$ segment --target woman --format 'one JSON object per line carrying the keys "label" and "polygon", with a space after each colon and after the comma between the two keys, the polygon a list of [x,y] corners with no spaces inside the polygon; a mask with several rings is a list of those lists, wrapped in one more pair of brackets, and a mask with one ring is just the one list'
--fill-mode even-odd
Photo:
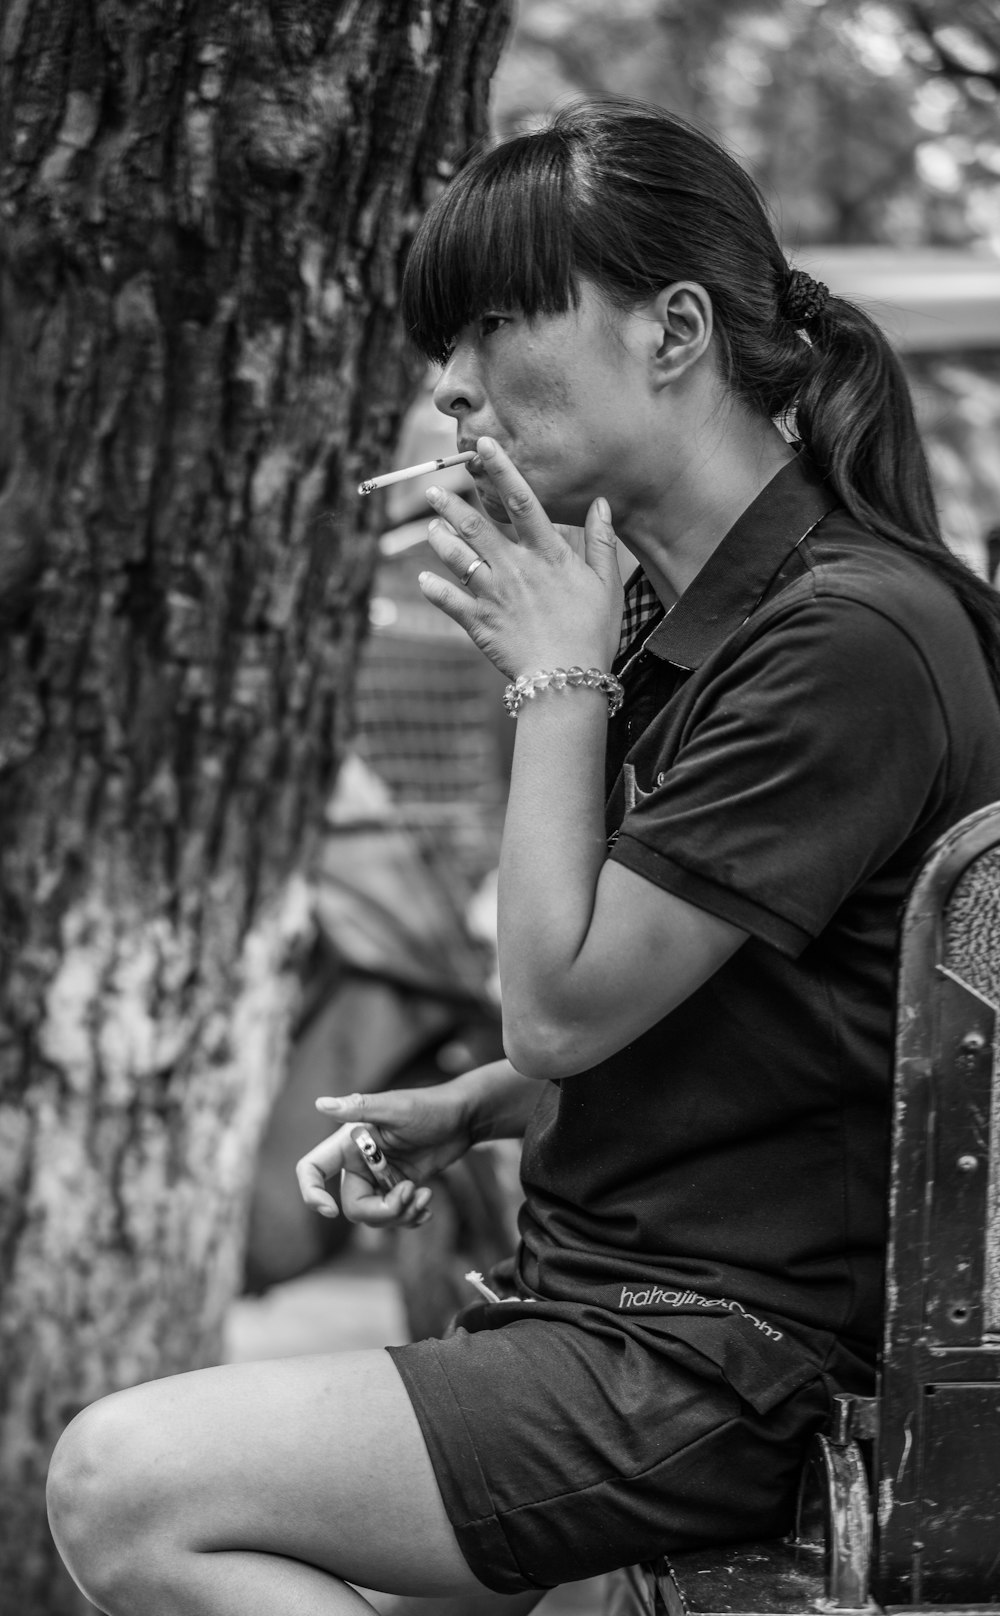
{"label": "woman", "polygon": [[[947,825],[1000,794],[998,604],[942,546],[903,377],[872,322],[785,263],[751,182],[716,144],[665,114],[623,102],[563,111],[548,128],[479,155],[432,208],[408,262],[404,314],[419,346],[444,363],[436,397],[474,461],[481,512],[453,493],[433,493],[432,546],[450,577],[425,575],[421,587],[509,675],[517,735],[500,879],[500,953],[507,1059],[431,1091],[318,1102],[342,1126],[298,1168],[306,1200],[335,1216],[325,1182],[341,1171],[346,1215],[383,1226],[427,1216],[430,1174],[478,1140],[526,1132],[520,1248],[448,1338],[381,1352],[214,1369],[128,1390],[86,1411],[63,1437],[52,1470],[53,1531],[79,1584],[103,1611],[200,1616],[363,1611],[357,1586],[440,1598],[498,1595],[527,1610],[545,1587],[674,1547],[779,1533],[787,1524],[803,1447],[836,1389],[869,1386],[878,1331],[893,959],[899,908],[913,871]],[[382,1197],[350,1152],[349,1124],[374,1122],[407,1180]],[[623,608],[616,535],[641,562]]]}

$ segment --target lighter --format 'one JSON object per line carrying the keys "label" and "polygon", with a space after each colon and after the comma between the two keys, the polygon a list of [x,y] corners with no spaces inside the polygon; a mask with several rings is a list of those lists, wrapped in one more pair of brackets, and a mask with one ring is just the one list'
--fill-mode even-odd
{"label": "lighter", "polygon": [[403,1175],[390,1163],[381,1147],[367,1127],[360,1125],[351,1128],[351,1137],[358,1149],[365,1163],[379,1187],[386,1193],[403,1180]]}

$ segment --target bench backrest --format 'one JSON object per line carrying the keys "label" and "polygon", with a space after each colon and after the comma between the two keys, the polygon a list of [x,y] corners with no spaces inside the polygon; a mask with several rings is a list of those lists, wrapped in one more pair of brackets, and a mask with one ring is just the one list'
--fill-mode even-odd
{"label": "bench backrest", "polygon": [[911,893],[902,930],[898,992],[886,1308],[875,1461],[876,1505],[873,1590],[881,1604],[951,1604],[1000,1600],[1000,1022],[1000,803],[964,819],[938,844]]}

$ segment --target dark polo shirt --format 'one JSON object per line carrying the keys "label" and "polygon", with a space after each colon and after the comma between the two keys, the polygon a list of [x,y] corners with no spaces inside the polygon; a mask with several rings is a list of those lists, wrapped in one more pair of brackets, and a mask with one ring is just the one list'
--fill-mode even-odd
{"label": "dark polo shirt", "polygon": [[674,607],[625,663],[626,706],[609,727],[609,856],[658,886],[747,930],[750,938],[704,986],[649,1031],[593,1069],[546,1087],[525,1143],[521,1173],[526,1195],[514,1284],[537,1303],[582,1302],[660,1324],[730,1370],[739,1390],[764,1405],[796,1381],[803,1347],[850,1381],[844,1363],[872,1362],[880,1323],[894,967],[901,904],[932,841],[963,815],[1000,796],[1000,715],[970,623],[949,590],[920,563],[858,527],[801,458],[782,469],[729,533]]}

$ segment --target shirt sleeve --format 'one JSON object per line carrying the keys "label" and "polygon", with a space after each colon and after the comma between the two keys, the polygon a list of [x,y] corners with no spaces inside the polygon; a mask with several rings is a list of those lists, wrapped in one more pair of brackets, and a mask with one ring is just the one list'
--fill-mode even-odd
{"label": "shirt sleeve", "polygon": [[851,893],[893,856],[920,824],[940,789],[949,740],[939,697],[924,656],[903,628],[866,601],[818,595],[777,615],[712,679],[694,703],[679,744],[669,762],[635,747],[636,805],[627,812],[611,857],[656,884],[795,956],[821,932]]}

